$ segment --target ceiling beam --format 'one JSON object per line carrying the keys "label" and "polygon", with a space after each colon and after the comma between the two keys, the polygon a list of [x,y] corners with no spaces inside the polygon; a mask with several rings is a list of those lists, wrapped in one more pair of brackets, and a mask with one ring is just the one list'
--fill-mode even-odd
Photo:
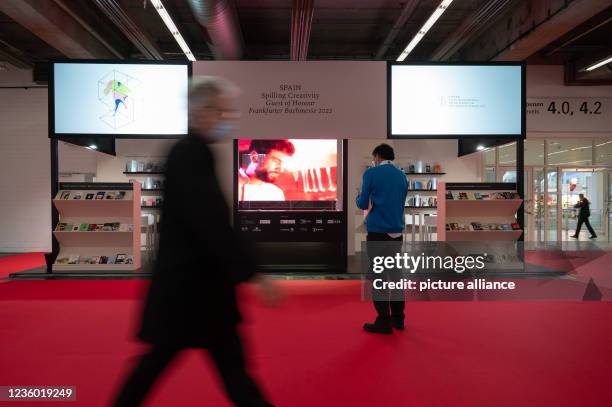
{"label": "ceiling beam", "polygon": [[20,50],[1,39],[0,40],[0,61],[3,61],[17,69],[30,69],[34,67],[34,64],[32,58],[26,55]]}
{"label": "ceiling beam", "polygon": [[306,60],[307,58],[314,11],[314,0],[293,0],[293,7],[291,13],[291,35],[290,60],[295,61]]}
{"label": "ceiling beam", "polygon": [[377,59],[383,59],[385,56],[389,48],[394,45],[395,40],[401,31],[404,27],[409,18],[411,17],[420,1],[417,0],[407,0],[398,17],[394,23],[391,29],[385,38],[383,42],[379,47],[376,52],[375,57]]}
{"label": "ceiling beam", "polygon": [[92,0],[98,7],[143,55],[146,59],[161,60],[165,59],[163,54],[149,34],[141,27],[127,11],[123,9],[117,0]]}
{"label": "ceiling beam", "polygon": [[488,28],[505,12],[510,8],[515,5],[518,0],[487,0],[476,10],[461,23],[435,50],[430,58],[433,61],[446,61],[450,59],[466,44],[477,37],[481,33]]}
{"label": "ceiling beam", "polygon": [[612,5],[612,0],[543,0],[539,1],[523,1],[518,3],[467,46],[460,51],[460,58],[469,61],[522,61],[542,49],[549,44]]}
{"label": "ceiling beam", "polygon": [[0,5],[0,11],[7,15],[12,19],[69,58],[110,58],[115,57],[110,51],[60,7],[55,2],[49,1],[23,0],[1,0]]}

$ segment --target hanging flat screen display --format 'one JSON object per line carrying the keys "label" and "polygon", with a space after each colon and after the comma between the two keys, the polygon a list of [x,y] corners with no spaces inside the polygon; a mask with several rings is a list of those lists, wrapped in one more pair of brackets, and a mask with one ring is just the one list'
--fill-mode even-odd
{"label": "hanging flat screen display", "polygon": [[338,140],[308,139],[248,140],[237,140],[238,166],[236,173],[238,208],[242,210],[289,210],[306,209],[335,210],[337,205]]}
{"label": "hanging flat screen display", "polygon": [[185,63],[180,64],[166,63],[103,63],[102,62],[53,62],[51,87],[52,119],[51,135],[70,135],[157,136],[178,136],[188,134],[188,92],[189,66]]}
{"label": "hanging flat screen display", "polygon": [[389,127],[389,136],[393,138],[473,136],[485,135],[490,136],[518,136],[523,134],[524,101],[523,82],[523,67],[519,64],[447,65],[429,65],[399,64],[390,66],[389,77],[390,122]]}

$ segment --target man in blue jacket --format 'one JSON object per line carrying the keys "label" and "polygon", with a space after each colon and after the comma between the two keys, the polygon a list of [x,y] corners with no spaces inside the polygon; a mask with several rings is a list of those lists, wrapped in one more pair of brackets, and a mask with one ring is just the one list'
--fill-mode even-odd
{"label": "man in blue jacket", "polygon": [[[383,245],[386,251],[400,251],[405,222],[404,217],[405,202],[409,184],[403,171],[396,167],[393,162],[395,157],[393,148],[387,144],[381,144],[374,149],[372,153],[374,167],[367,169],[363,176],[362,189],[356,199],[357,207],[364,210],[370,209],[366,218],[367,242],[388,242],[387,244],[381,243],[368,244],[368,256],[373,257],[370,248],[375,246],[378,252]],[[390,301],[388,291],[372,288],[372,299],[378,315],[374,323],[364,323],[364,329],[369,332],[389,334],[393,332],[393,328],[404,329],[404,313],[405,303],[402,291],[400,297],[391,295]],[[378,276],[384,279],[395,277],[386,273]]]}

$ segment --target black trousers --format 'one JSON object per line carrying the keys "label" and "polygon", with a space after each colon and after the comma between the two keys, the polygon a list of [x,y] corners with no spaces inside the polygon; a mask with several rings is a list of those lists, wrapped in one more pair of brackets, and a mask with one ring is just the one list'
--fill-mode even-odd
{"label": "black trousers", "polygon": [[589,217],[579,217],[578,219],[577,226],[575,234],[577,237],[579,234],[583,223],[587,228],[588,230],[591,234],[591,236],[596,236],[596,234],[589,221]]}
{"label": "black trousers", "polygon": [[[399,290],[377,289],[376,290],[373,285],[371,294],[374,306],[379,318],[386,319],[392,317],[404,320],[405,300],[404,292]],[[394,238],[385,233],[368,232],[367,237],[367,242],[388,242],[388,244],[380,244],[368,245],[368,255],[370,260],[376,255],[393,256],[401,250],[403,238],[402,236]],[[399,281],[401,278],[401,270],[386,270],[386,271],[374,277],[389,281]]]}
{"label": "black trousers", "polygon": [[[264,398],[257,386],[246,370],[246,366],[241,339],[238,333],[234,328],[213,345],[208,347],[208,352],[212,359],[224,384],[225,390],[228,396],[235,405],[241,407],[272,407]],[[171,346],[154,345],[152,349],[141,357],[135,369],[127,380],[119,394],[114,405],[116,407],[134,407],[140,405],[158,377],[172,360],[183,348]]]}

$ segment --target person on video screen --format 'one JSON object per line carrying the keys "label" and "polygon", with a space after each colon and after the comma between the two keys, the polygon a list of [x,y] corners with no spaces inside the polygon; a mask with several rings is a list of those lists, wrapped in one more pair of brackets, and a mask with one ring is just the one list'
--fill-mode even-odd
{"label": "person on video screen", "polygon": [[283,170],[283,162],[295,153],[295,146],[288,140],[256,140],[251,142],[248,150],[251,160],[246,172],[247,176],[240,179],[240,185],[239,192],[241,201],[285,201],[285,196],[283,190],[275,184]]}

